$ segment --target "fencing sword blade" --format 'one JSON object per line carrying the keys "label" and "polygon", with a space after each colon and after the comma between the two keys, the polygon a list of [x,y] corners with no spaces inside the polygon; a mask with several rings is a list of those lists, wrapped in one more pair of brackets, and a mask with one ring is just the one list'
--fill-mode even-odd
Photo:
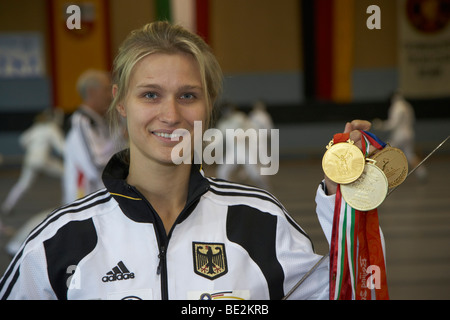
{"label": "fencing sword blade", "polygon": [[327,255],[322,256],[322,258],[305,274],[296,284],[282,299],[283,300],[287,300],[298,287],[315,271],[319,266],[329,255],[329,253],[325,254]]}
{"label": "fencing sword blade", "polygon": [[[405,180],[417,169],[432,155],[450,138],[450,135],[446,138],[432,151],[415,167],[409,172],[405,179]],[[401,185],[397,186],[391,190],[389,192],[386,197],[388,196],[400,186]]]}
{"label": "fencing sword blade", "polygon": [[408,175],[412,174],[415,170],[419,167],[434,153],[450,138],[450,136],[449,136],[445,139],[432,151],[414,168],[412,169]]}

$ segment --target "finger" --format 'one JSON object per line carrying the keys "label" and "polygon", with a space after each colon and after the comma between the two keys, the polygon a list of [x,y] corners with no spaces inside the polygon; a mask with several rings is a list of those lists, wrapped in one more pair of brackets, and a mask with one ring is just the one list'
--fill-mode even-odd
{"label": "finger", "polygon": [[347,121],[345,128],[346,132],[350,133],[349,134],[349,138],[353,141],[354,141],[357,146],[361,148],[361,130],[363,131],[367,131],[371,128],[371,124],[369,121],[356,119],[348,123]]}
{"label": "finger", "polygon": [[371,126],[371,122],[370,122],[366,120],[362,120],[356,119],[351,122],[352,129],[355,130],[361,130],[366,131],[370,130]]}
{"label": "finger", "polygon": [[360,145],[361,141],[361,137],[362,135],[361,131],[357,130],[352,130],[350,133],[349,137],[350,139],[351,140],[355,142],[355,144],[359,143]]}
{"label": "finger", "polygon": [[349,133],[353,130],[352,128],[352,124],[349,122],[347,122],[345,126],[344,133]]}

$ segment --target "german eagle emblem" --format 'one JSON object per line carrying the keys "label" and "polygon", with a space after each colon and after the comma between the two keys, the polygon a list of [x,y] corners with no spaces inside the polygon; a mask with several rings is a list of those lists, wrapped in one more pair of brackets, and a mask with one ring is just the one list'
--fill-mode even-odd
{"label": "german eagle emblem", "polygon": [[220,243],[205,243],[193,242],[193,249],[194,271],[197,274],[208,279],[213,280],[217,278],[226,274],[228,270],[225,249],[225,245]]}

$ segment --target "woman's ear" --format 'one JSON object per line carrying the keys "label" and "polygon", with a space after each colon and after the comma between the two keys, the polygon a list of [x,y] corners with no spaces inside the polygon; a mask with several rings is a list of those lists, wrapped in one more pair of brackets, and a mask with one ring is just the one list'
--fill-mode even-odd
{"label": "woman's ear", "polygon": [[[123,102],[118,102],[117,106],[116,104],[116,109],[119,113],[121,116],[126,117],[126,111],[122,103]],[[113,98],[116,98],[119,89],[117,85],[115,83],[112,87],[112,92]]]}

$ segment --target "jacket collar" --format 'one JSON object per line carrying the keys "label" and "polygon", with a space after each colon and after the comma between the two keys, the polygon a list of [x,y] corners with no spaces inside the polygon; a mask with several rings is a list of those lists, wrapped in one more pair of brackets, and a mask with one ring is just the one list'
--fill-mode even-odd
{"label": "jacket collar", "polygon": [[[123,150],[112,157],[104,169],[102,177],[104,185],[118,203],[125,215],[136,222],[145,222],[154,223],[157,214],[151,205],[133,186],[129,185],[126,181],[129,171],[129,164],[127,160],[128,150]],[[177,222],[184,220],[193,210],[201,196],[209,190],[209,182],[204,176],[200,166],[193,164],[191,167],[190,179],[189,183],[188,196],[185,207],[181,213]]]}

